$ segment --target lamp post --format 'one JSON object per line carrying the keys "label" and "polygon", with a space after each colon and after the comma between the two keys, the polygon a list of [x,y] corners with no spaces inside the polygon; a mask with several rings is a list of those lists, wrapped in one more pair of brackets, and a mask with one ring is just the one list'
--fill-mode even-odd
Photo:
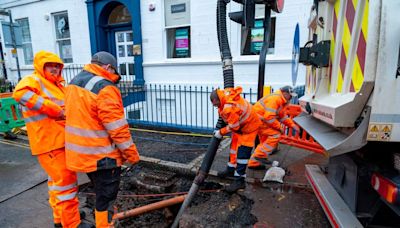
{"label": "lamp post", "polygon": [[0,15],[8,16],[9,17],[10,25],[10,30],[12,42],[12,48],[13,46],[12,52],[13,56],[15,56],[17,68],[18,76],[18,81],[22,80],[21,79],[21,75],[20,71],[19,60],[17,51],[17,47],[15,34],[12,17],[11,10],[7,10],[3,9],[0,8]]}

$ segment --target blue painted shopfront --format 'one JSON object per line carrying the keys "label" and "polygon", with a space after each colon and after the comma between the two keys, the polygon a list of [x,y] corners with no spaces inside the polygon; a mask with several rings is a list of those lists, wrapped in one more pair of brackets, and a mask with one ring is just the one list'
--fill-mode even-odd
{"label": "blue painted shopfront", "polygon": [[[134,65],[135,79],[133,84],[138,85],[144,85],[143,66],[142,68],[143,59],[141,49],[142,42],[141,25],[140,4],[140,0],[86,0],[87,5],[89,24],[91,51],[93,54],[99,51],[107,51],[117,56],[116,49],[115,36],[116,32],[128,30],[132,30],[133,34],[133,44],[137,47],[139,47],[139,53],[135,53],[134,58]],[[108,21],[112,10],[121,5],[125,6],[128,10],[131,16],[131,21],[126,23],[116,24],[109,24]]]}

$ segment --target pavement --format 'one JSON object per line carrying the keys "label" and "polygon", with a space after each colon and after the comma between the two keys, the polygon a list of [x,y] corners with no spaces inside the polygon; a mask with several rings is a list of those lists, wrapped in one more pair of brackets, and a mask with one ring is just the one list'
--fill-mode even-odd
{"label": "pavement", "polygon": [[[2,183],[0,189],[1,196],[0,205],[0,227],[39,227],[53,227],[50,207],[48,205],[47,182],[46,184],[47,176],[37,163],[37,159],[31,156],[26,138],[22,137],[24,139],[13,142],[0,139],[0,183]],[[289,171],[284,180],[285,183],[277,188],[284,189],[299,188],[312,191],[305,177],[305,164],[323,164],[327,159],[321,155],[300,149],[284,145],[280,145],[280,151],[276,154],[270,157],[270,160],[275,160],[279,161],[282,167]],[[204,154],[186,164],[161,160],[155,157],[145,157],[141,156],[141,162],[146,162],[161,165],[181,172],[192,173],[196,173],[202,162]],[[217,172],[224,169],[228,160],[230,140],[225,138],[221,143],[210,172],[210,177],[215,176]],[[246,191],[251,193],[255,198],[259,197],[257,192],[262,193],[258,189],[266,189],[258,187],[264,185],[260,182],[266,171],[248,171],[247,173],[247,180],[249,183]],[[264,221],[270,210],[262,210],[259,208],[264,208],[268,200],[255,200],[254,208],[258,208],[253,213],[258,217],[259,221]],[[88,182],[86,175],[79,174],[78,184],[82,184]],[[260,227],[264,227],[265,223],[260,223]],[[261,194],[265,196],[260,198],[265,198],[268,194]],[[15,179],[20,180],[15,183]],[[278,185],[274,184],[272,186],[276,187]]]}

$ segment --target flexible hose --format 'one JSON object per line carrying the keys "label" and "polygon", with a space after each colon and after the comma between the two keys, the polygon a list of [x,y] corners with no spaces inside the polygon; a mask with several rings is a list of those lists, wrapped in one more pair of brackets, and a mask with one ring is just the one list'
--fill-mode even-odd
{"label": "flexible hose", "polygon": [[223,70],[224,88],[234,88],[234,78],[232,62],[232,58],[229,44],[227,31],[226,18],[226,13],[227,3],[230,1],[224,0],[219,0],[217,4],[217,31],[220,50],[223,66]]}
{"label": "flexible hose", "polygon": [[[226,7],[230,0],[218,0],[217,7],[217,28],[218,40],[223,66],[223,70],[224,88],[234,88],[234,78],[231,53],[228,40],[226,21]],[[178,227],[179,221],[184,211],[190,204],[194,197],[198,191],[199,187],[204,181],[208,174],[215,157],[217,150],[221,140],[215,137],[212,137],[205,156],[203,160],[199,171],[193,182],[189,192],[182,205],[171,227],[174,228]],[[220,129],[227,125],[220,116],[216,125],[216,129]]]}

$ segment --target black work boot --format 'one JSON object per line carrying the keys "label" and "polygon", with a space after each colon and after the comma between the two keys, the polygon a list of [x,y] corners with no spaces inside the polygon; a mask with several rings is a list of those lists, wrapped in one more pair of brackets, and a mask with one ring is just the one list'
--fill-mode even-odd
{"label": "black work boot", "polygon": [[248,169],[257,170],[265,170],[266,168],[266,166],[262,164],[261,164],[257,166],[248,166]]}
{"label": "black work boot", "polygon": [[225,191],[232,194],[233,193],[234,193],[240,189],[244,189],[246,186],[245,182],[245,178],[243,177],[237,177],[233,182],[233,183],[228,186],[225,187]]}
{"label": "black work boot", "polygon": [[236,168],[232,167],[227,166],[226,169],[217,173],[217,176],[223,178],[229,177],[233,177],[234,175],[235,169]]}
{"label": "black work boot", "polygon": [[54,228],[62,228],[63,227],[61,223],[54,223]]}
{"label": "black work boot", "polygon": [[82,220],[86,218],[86,214],[85,211],[81,211],[81,210],[79,211],[80,217],[81,221]]}
{"label": "black work boot", "polygon": [[78,227],[79,228],[94,228],[96,227],[92,224],[84,222],[81,221],[81,222]]}
{"label": "black work boot", "polygon": [[273,163],[269,160],[267,159],[269,158],[262,158],[254,157],[256,161],[257,161],[264,165],[270,165]]}

